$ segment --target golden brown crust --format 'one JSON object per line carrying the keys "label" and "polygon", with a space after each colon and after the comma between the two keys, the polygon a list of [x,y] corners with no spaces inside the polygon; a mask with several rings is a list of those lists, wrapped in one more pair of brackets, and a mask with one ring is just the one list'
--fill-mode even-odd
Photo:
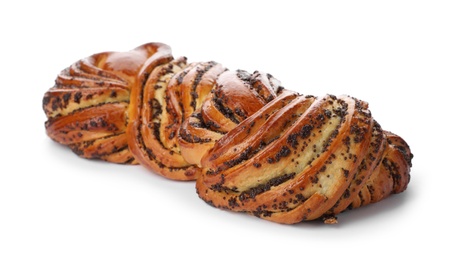
{"label": "golden brown crust", "polygon": [[128,118],[127,111],[130,102],[132,89],[139,82],[143,81],[146,75],[156,66],[171,59],[171,51],[167,45],[160,43],[149,43],[138,47],[132,51],[123,53],[113,52],[106,52],[95,54],[87,58],[80,60],[61,72],[56,79],[55,86],[46,92],[43,99],[43,108],[49,120],[45,124],[47,133],[52,139],[62,144],[67,145],[77,154],[85,158],[102,159],[110,162],[136,164],[136,160],[128,148],[126,132],[126,127]]}
{"label": "golden brown crust", "polygon": [[392,194],[404,191],[409,183],[412,154],[408,145],[402,138],[383,129],[372,117],[366,102],[351,97],[327,95],[323,97],[306,96],[284,89],[272,75],[259,72],[249,73],[242,70],[230,71],[214,61],[188,64],[185,57],[174,59],[168,46],[160,43],[148,43],[128,52],[107,52],[96,54],[75,63],[60,73],[55,86],[46,92],[43,101],[43,108],[48,120],[45,125],[47,133],[53,140],[68,146],[80,156],[120,163],[140,164],[165,177],[176,180],[195,180],[198,196],[215,207],[248,213],[274,222],[291,224],[307,220],[320,219],[329,224],[337,223],[336,215],[343,211],[379,201]]}
{"label": "golden brown crust", "polygon": [[176,130],[177,124],[173,123],[180,120],[181,116],[170,107],[170,99],[165,99],[166,93],[170,85],[174,87],[176,83],[175,75],[185,67],[186,63],[186,59],[182,58],[156,67],[149,76],[145,84],[136,86],[140,89],[138,94],[141,98],[131,103],[131,107],[135,112],[131,113],[127,133],[131,138],[129,140],[129,147],[139,162],[148,168],[169,178],[185,180],[194,178],[195,168],[184,160],[176,146],[175,139],[172,135]]}
{"label": "golden brown crust", "polygon": [[[397,136],[384,132],[372,118],[365,103],[353,98],[328,96],[321,99],[298,97],[278,108],[283,96],[280,96],[221,138],[202,160],[203,171],[197,180],[196,185],[199,196],[208,203],[216,207],[249,213],[271,221],[288,224],[321,218],[327,223],[336,223],[335,215],[349,208],[354,208],[381,200],[390,194],[403,191],[408,184],[411,154],[405,142]],[[246,130],[250,124],[253,128],[253,132]],[[299,112],[301,117],[296,117],[292,112]]]}
{"label": "golden brown crust", "polygon": [[[354,99],[328,96],[320,99],[299,97],[270,116],[268,120],[248,137],[241,139],[234,137],[229,139],[233,142],[226,142],[225,152],[221,153],[217,144],[202,161],[204,171],[197,187],[200,196],[205,200],[211,200],[214,206],[249,212],[263,218],[282,223],[291,223],[318,218],[334,204],[344,191],[346,185],[352,179],[359,161],[356,154],[365,153],[369,145],[368,138],[360,137],[364,141],[352,142],[350,135],[351,129],[364,128],[370,126],[372,120],[363,118],[364,114],[357,112]],[[229,149],[243,145],[245,140],[251,145],[238,157]],[[276,104],[275,100],[265,107]],[[366,131],[358,135],[367,135]],[[253,138],[259,139],[254,143]],[[256,143],[263,144],[259,147]],[[225,159],[218,160],[221,156]],[[233,162],[229,166],[227,162]],[[299,112],[300,116],[294,113]]]}

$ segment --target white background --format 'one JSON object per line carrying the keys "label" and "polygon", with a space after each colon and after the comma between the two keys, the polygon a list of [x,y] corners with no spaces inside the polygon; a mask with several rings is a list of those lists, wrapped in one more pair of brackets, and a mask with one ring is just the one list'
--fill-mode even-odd
{"label": "white background", "polygon": [[[264,1],[256,3],[245,1],[146,1],[142,3],[133,0],[120,3],[89,1],[3,1],[0,5],[1,140],[0,197],[0,259],[171,259],[246,259],[250,258],[315,259],[347,258],[352,259],[414,259],[420,257],[439,259],[457,259],[456,236],[458,229],[456,214],[458,172],[456,167],[457,141],[455,90],[458,85],[458,5],[456,1],[294,1]],[[316,221],[289,226],[272,223],[251,216],[223,211],[210,207],[197,197],[193,182],[176,182],[167,180],[139,166],[125,166],[81,159],[66,148],[51,141],[44,132],[45,117],[41,107],[42,97],[62,69],[79,59],[101,51],[125,51],[150,41],[164,42],[171,46],[175,56],[186,55],[190,61],[216,60],[231,69],[261,70],[273,74],[288,88],[307,94],[348,94],[369,102],[373,115],[383,127],[400,135],[409,143],[414,154],[411,183],[406,191],[379,203],[340,214],[338,225],[324,225]]]}

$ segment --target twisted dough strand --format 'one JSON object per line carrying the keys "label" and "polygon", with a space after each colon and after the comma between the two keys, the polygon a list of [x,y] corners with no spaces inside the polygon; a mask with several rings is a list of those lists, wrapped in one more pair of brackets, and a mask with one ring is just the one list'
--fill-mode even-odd
{"label": "twisted dough strand", "polygon": [[351,97],[327,95],[323,97],[306,96],[284,89],[272,75],[259,72],[249,73],[242,70],[230,71],[215,62],[188,63],[185,57],[174,59],[168,46],[160,43],[148,43],[126,53],[108,52],[96,54],[77,62],[60,73],[53,88],[47,91],[43,99],[43,108],[49,120],[45,124],[48,135],[54,140],[69,147],[77,154],[86,158],[100,159],[116,163],[141,164],[156,173],[175,180],[195,180],[198,196],[215,207],[244,212],[279,223],[291,223],[322,218],[328,223],[336,222],[335,215],[345,210],[362,206],[382,200],[391,194],[404,191],[409,181],[412,155],[406,142],[397,135],[383,130],[372,117],[366,102]]}

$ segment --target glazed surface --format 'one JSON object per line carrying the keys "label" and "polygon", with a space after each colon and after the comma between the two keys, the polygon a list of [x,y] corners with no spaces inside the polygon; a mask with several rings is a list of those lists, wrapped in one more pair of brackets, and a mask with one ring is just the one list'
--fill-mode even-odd
{"label": "glazed surface", "polygon": [[286,89],[270,74],[256,71],[252,73],[241,70],[231,71],[215,61],[189,63],[185,57],[174,58],[168,45],[160,43],[147,43],[128,52],[102,52],[78,61],[59,73],[54,86],[45,93],[42,106],[48,119],[45,125],[48,136],[57,142],[68,146],[81,157],[125,164],[141,164],[156,173],[173,180],[196,180],[196,189],[200,198],[215,207],[248,213],[275,222],[289,224],[321,218],[328,223],[334,223],[338,213],[382,200],[391,194],[404,191],[409,183],[412,154],[408,145],[402,138],[381,128],[371,115],[367,103],[352,97],[328,95],[321,97],[303,95]]}

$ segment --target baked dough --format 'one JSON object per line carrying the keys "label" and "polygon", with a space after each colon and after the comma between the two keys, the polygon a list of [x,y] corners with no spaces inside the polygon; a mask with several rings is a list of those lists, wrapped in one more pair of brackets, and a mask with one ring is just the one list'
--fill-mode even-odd
{"label": "baked dough", "polygon": [[409,183],[412,154],[408,145],[401,137],[382,129],[372,116],[366,102],[352,97],[328,95],[321,97],[300,94],[283,88],[278,80],[269,74],[256,71],[252,73],[241,70],[231,71],[215,61],[188,63],[185,57],[174,58],[168,45],[160,43],[147,43],[128,52],[102,52],[78,61],[59,74],[53,87],[46,92],[43,99],[43,108],[49,120],[45,123],[47,134],[55,141],[68,146],[81,157],[127,164],[141,164],[156,173],[173,180],[195,180],[198,196],[215,207],[248,213],[275,222],[289,224],[321,218],[327,223],[336,223],[335,215],[345,210],[359,207],[382,200],[391,194],[404,191]]}

